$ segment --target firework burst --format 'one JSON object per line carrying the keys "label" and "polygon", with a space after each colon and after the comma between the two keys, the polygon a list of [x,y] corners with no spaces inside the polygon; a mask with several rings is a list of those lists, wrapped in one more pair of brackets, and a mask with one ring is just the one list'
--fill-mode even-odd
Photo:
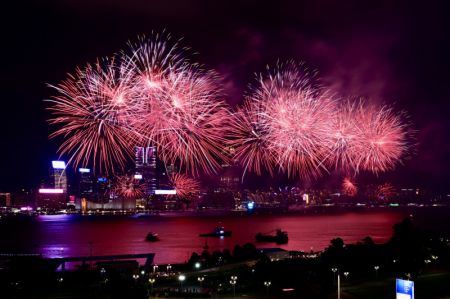
{"label": "firework burst", "polygon": [[194,64],[189,63],[183,58],[184,50],[178,50],[178,43],[169,43],[170,37],[164,34],[141,39],[135,44],[130,44],[130,53],[122,52],[109,63],[104,65],[88,66],[57,86],[53,86],[59,94],[51,100],[53,117],[49,122],[62,126],[50,137],[63,136],[65,140],[60,148],[60,154],[72,154],[70,161],[75,165],[92,163],[94,171],[113,172],[116,165],[123,168],[135,145],[153,145],[157,147],[161,159],[168,164],[175,164],[196,176],[202,170],[209,174],[217,171],[223,160],[227,161],[227,156],[222,150],[225,140],[223,128],[230,118],[228,110],[222,98],[218,75],[213,72],[204,70]]}
{"label": "firework burst", "polygon": [[141,38],[135,43],[129,43],[129,48],[115,56],[80,69],[56,86],[51,86],[59,94],[50,100],[52,117],[49,122],[58,127],[50,136],[64,139],[59,149],[60,155],[69,155],[69,160],[75,167],[92,165],[95,173],[114,173],[117,167],[123,169],[135,146],[155,146],[161,159],[167,164],[174,164],[195,177],[201,173],[216,173],[223,163],[229,163],[230,157],[243,166],[245,172],[250,171],[260,175],[266,169],[272,176],[276,169],[290,176],[305,179],[316,178],[332,168],[343,170],[346,174],[369,171],[377,174],[394,168],[408,150],[410,133],[401,114],[396,114],[391,107],[368,105],[361,101],[344,101],[340,103],[316,82],[315,75],[301,64],[291,62],[280,64],[257,77],[257,82],[246,96],[244,105],[231,114],[223,98],[220,78],[215,72],[206,70],[187,59],[187,49],[181,47],[166,33]]}
{"label": "firework burst", "polygon": [[342,190],[343,194],[348,195],[346,196],[353,197],[357,195],[358,189],[356,185],[350,178],[346,177],[347,178],[344,178],[342,185]]}
{"label": "firework burst", "polygon": [[358,108],[358,102],[345,101],[338,105],[332,121],[332,127],[329,132],[330,150],[331,154],[328,156],[327,165],[344,171],[345,173],[356,172],[358,168],[358,164],[361,153],[359,152],[360,148],[360,136],[358,133],[358,124],[355,118],[355,114]]}
{"label": "firework burst", "polygon": [[261,175],[263,168],[267,170],[272,176],[274,167],[276,164],[276,153],[270,149],[267,137],[268,132],[261,120],[261,107],[256,103],[249,102],[247,101],[242,108],[239,108],[233,115],[232,121],[229,124],[229,145],[234,151],[234,159],[244,167],[244,175],[248,169],[248,171]]}
{"label": "firework burst", "polygon": [[270,146],[277,153],[279,166],[282,170],[286,171],[289,176],[299,176],[303,178],[316,177],[320,175],[325,169],[324,161],[329,154],[328,147],[328,134],[330,130],[332,110],[328,101],[319,97],[314,97],[311,92],[302,90],[293,92],[289,91],[279,91],[266,110],[268,122],[268,133],[267,137],[271,142]]}
{"label": "firework burst", "polygon": [[194,194],[198,193],[200,189],[200,185],[199,181],[186,175],[180,173],[176,173],[172,175],[171,174],[170,180],[173,186],[176,190],[177,196],[182,197],[187,197],[193,194]]}
{"label": "firework burst", "polygon": [[355,148],[356,152],[354,154],[359,156],[356,162],[356,169],[361,169],[377,173],[384,172],[393,169],[407,151],[408,147],[409,132],[400,115],[395,114],[392,108],[385,106],[380,107],[372,106],[365,107],[361,104],[355,113],[355,117],[358,125],[357,132],[359,139],[359,143]]}
{"label": "firework burst", "polygon": [[144,196],[144,187],[143,183],[139,180],[135,179],[134,176],[131,176],[125,175],[123,176],[119,176],[115,178],[114,191],[116,194],[123,198],[128,199],[136,199]]}
{"label": "firework burst", "polygon": [[334,103],[314,84],[311,73],[304,69],[302,65],[291,62],[285,64],[281,64],[273,71],[269,70],[266,75],[260,75],[257,84],[247,98],[246,104],[235,115],[231,136],[235,137],[236,158],[247,169],[260,174],[262,168],[267,168],[271,174],[274,165],[291,176],[299,176],[303,178],[316,177],[325,169],[324,162],[329,153],[329,149],[326,145],[330,129]]}
{"label": "firework burst", "polygon": [[375,191],[375,196],[376,194],[377,199],[381,200],[385,200],[387,201],[391,199],[396,195],[396,191],[394,186],[392,184],[388,183],[385,183],[378,186]]}
{"label": "firework burst", "polygon": [[56,86],[51,86],[60,94],[49,101],[52,105],[49,109],[54,117],[48,122],[59,127],[55,132],[51,134],[50,138],[61,136],[65,139],[59,148],[61,155],[68,154],[70,157],[69,162],[73,163],[75,167],[79,165],[85,166],[90,164],[101,173],[113,172],[115,166],[124,167],[126,159],[131,155],[131,150],[135,134],[124,121],[126,117],[129,98],[128,80],[129,76],[124,70],[117,67],[114,61],[105,60],[94,65],[89,65],[83,69],[77,69],[75,75],[69,75],[68,79]]}

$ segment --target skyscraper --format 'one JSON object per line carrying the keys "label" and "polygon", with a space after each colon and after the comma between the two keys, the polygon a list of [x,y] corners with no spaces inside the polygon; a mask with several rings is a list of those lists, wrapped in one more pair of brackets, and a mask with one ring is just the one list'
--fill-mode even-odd
{"label": "skyscraper", "polygon": [[95,193],[96,195],[94,199],[94,202],[101,203],[105,203],[109,201],[111,194],[111,184],[110,180],[106,177],[98,177],[95,186]]}
{"label": "skyscraper", "polygon": [[56,189],[62,189],[64,193],[67,193],[67,184],[66,167],[66,163],[63,161],[52,161],[52,169],[51,174],[53,186]]}
{"label": "skyscraper", "polygon": [[78,194],[80,198],[85,198],[88,200],[93,200],[94,198],[94,182],[89,168],[79,168],[78,171],[78,179],[79,177],[78,186]]}
{"label": "skyscraper", "polygon": [[138,179],[143,180],[144,192],[145,196],[149,196],[153,195],[156,189],[158,184],[156,174],[157,164],[156,147],[135,147],[135,178]]}

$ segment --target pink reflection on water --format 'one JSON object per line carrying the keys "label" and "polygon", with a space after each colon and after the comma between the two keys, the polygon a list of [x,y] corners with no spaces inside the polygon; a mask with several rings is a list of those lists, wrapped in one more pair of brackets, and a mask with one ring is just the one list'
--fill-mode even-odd
{"label": "pink reflection on water", "polygon": [[[257,247],[279,247],[289,250],[320,250],[328,246],[330,240],[337,237],[342,237],[347,244],[359,241],[370,235],[376,243],[386,242],[392,233],[392,225],[398,222],[404,217],[400,213],[376,212],[373,213],[350,213],[335,215],[291,215],[231,217],[158,217],[140,218],[124,217],[120,218],[108,217],[89,217],[60,215],[39,217],[38,225],[38,246],[43,254],[49,257],[91,255],[107,255],[133,253],[156,253],[155,262],[160,264],[182,262],[186,261],[194,251],[201,252],[206,242],[210,251],[228,249],[232,250],[236,244],[242,245],[248,242],[254,242],[254,237],[257,232],[268,233],[280,227],[289,233],[289,243],[284,245],[277,245],[273,243],[255,243]],[[200,238],[198,234],[210,232],[219,223],[232,232],[232,236],[224,238]],[[162,239],[158,242],[145,242],[145,237],[149,231],[157,232]]]}

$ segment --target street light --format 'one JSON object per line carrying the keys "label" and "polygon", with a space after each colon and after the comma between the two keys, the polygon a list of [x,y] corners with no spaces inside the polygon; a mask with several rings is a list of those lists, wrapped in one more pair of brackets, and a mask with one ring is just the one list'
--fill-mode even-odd
{"label": "street light", "polygon": [[167,268],[167,272],[170,272],[172,268],[173,267],[169,264],[165,267]]}
{"label": "street light", "polygon": [[151,294],[153,294],[153,285],[155,282],[156,281],[155,278],[149,278],[149,282],[151,285]]}
{"label": "street light", "polygon": [[186,277],[185,275],[181,274],[178,276],[178,280],[180,281],[180,290],[182,287],[182,283],[185,281]]}
{"label": "street light", "polygon": [[336,282],[336,272],[339,270],[336,268],[331,268],[331,270],[333,273],[333,284],[337,283]]}
{"label": "street light", "polygon": [[201,265],[200,262],[196,262],[194,265],[195,269],[198,269],[196,270],[200,269]]}
{"label": "street light", "polygon": [[139,275],[137,274],[133,274],[132,277],[134,279],[135,283],[136,286],[137,283],[138,278],[139,280]]}
{"label": "street light", "polygon": [[[234,279],[230,280],[230,283],[233,287],[233,299],[235,296],[235,290],[236,280],[232,280]],[[237,280],[237,277],[236,278]]]}
{"label": "street light", "polygon": [[158,265],[155,264],[153,267],[153,273],[157,272],[158,268]]}
{"label": "street light", "polygon": [[269,296],[269,288],[271,284],[271,281],[264,281],[264,284],[266,287],[267,296]]}
{"label": "street light", "polygon": [[235,281],[239,278],[236,276],[231,276],[230,280],[231,278],[231,280]]}
{"label": "street light", "polygon": [[201,288],[202,286],[202,284],[205,278],[203,277],[205,276],[199,276],[201,277],[197,277],[198,282],[199,280],[200,286]]}
{"label": "street light", "polygon": [[345,272],[343,273],[346,279],[348,278],[349,274],[349,272]]}
{"label": "street light", "polygon": [[378,271],[380,267],[377,265],[375,266],[374,267],[376,273],[376,277],[378,277]]}

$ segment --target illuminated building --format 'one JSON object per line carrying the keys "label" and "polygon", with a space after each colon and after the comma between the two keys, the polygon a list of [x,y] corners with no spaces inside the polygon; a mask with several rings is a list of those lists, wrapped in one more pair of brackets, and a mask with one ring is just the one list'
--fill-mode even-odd
{"label": "illuminated building", "polygon": [[173,165],[165,165],[162,161],[158,161],[158,165],[157,163],[158,169],[158,189],[163,190],[171,190],[173,189],[173,185],[170,179],[173,173],[177,171],[176,167]]}
{"label": "illuminated building", "polygon": [[157,178],[156,174],[157,164],[156,147],[135,147],[135,179],[143,180],[144,192],[145,196],[149,196],[153,195],[157,187]]}
{"label": "illuminated building", "polygon": [[98,177],[97,179],[95,193],[95,197],[94,201],[98,203],[104,203],[109,201],[110,197],[111,185],[110,186],[111,183],[109,179],[105,177]]}
{"label": "illuminated building", "polygon": [[66,167],[66,163],[63,161],[52,161],[52,169],[51,174],[53,186],[56,189],[62,189],[66,194],[67,192],[67,184]]}
{"label": "illuminated building", "polygon": [[37,207],[43,209],[58,210],[67,208],[66,194],[64,189],[58,188],[42,188],[38,190],[36,201]]}
{"label": "illuminated building", "polygon": [[236,166],[225,164],[226,165],[222,165],[222,171],[221,175],[220,173],[218,190],[221,191],[230,191],[234,192],[239,191],[241,186],[240,181],[240,169]]}
{"label": "illuminated building", "polygon": [[93,177],[92,177],[90,169],[86,168],[79,168],[78,171],[79,184],[78,185],[79,188],[78,193],[80,198],[87,198],[85,199],[90,200],[94,199],[94,184]]}

